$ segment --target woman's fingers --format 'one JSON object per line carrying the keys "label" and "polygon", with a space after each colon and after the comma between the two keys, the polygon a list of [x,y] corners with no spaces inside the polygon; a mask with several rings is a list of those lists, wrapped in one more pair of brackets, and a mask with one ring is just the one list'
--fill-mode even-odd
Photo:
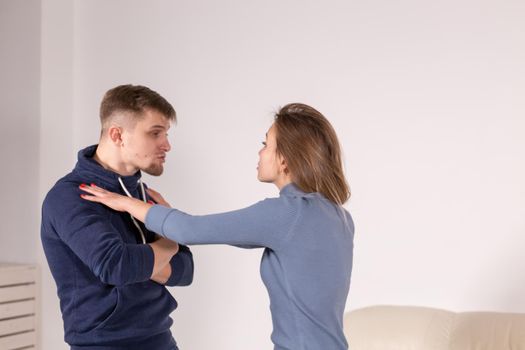
{"label": "woman's fingers", "polygon": [[150,188],[148,188],[147,191],[148,195],[156,202],[158,202],[162,200],[163,199],[161,195],[156,191]]}
{"label": "woman's fingers", "polygon": [[86,195],[87,194],[82,194],[81,197],[82,198],[89,201],[96,202],[100,202],[100,199],[98,197],[94,196]]}
{"label": "woman's fingers", "polygon": [[88,186],[84,184],[81,184],[79,187],[81,190],[86,192],[94,194],[95,192],[96,194],[96,189],[92,187]]}
{"label": "woman's fingers", "polygon": [[94,195],[101,194],[103,193],[100,188],[99,188],[96,186],[89,186],[85,184],[81,184],[79,187],[81,190],[89,193]]}
{"label": "woman's fingers", "polygon": [[82,184],[78,187],[83,191],[88,193],[92,196],[82,195],[82,198],[87,199],[93,201],[100,202],[105,198],[106,198],[109,193],[109,192],[93,184],[89,186],[85,184]]}
{"label": "woman's fingers", "polygon": [[146,190],[150,196],[155,197],[155,196],[159,196],[160,194],[160,193],[156,191],[151,188],[147,188],[147,190]]}
{"label": "woman's fingers", "polygon": [[161,194],[154,190],[150,188],[148,188],[147,191],[149,196],[158,204],[168,207],[170,207],[170,204],[163,198]]}
{"label": "woman's fingers", "polygon": [[87,184],[82,184],[78,187],[83,191],[89,194],[80,194],[81,198],[90,201],[100,203],[118,211],[126,211],[126,206],[128,198],[119,194],[108,191],[97,186],[93,184],[90,186],[85,185]]}

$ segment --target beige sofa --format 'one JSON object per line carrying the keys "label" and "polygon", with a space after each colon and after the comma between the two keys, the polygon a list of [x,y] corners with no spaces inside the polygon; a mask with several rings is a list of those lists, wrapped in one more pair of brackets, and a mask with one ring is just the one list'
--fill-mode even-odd
{"label": "beige sofa", "polygon": [[373,306],[352,311],[345,314],[345,331],[349,344],[349,350],[525,350],[525,314],[510,313],[472,312],[456,313],[444,310],[409,306]]}

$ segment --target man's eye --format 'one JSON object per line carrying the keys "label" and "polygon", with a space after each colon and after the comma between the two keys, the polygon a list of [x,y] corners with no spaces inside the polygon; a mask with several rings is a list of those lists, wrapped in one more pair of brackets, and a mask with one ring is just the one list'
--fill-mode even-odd
{"label": "man's eye", "polygon": [[263,141],[262,143],[266,148],[266,142]]}

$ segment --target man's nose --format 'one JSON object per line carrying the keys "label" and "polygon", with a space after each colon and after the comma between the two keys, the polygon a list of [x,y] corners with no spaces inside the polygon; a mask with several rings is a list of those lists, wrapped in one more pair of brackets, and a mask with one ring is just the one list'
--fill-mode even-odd
{"label": "man's nose", "polygon": [[162,147],[165,152],[169,152],[171,150],[171,146],[169,141],[168,138],[166,138],[162,146]]}

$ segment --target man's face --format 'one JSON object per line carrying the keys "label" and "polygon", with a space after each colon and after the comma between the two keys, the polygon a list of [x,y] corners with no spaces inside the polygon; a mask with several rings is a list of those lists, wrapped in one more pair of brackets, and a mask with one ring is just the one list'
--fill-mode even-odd
{"label": "man's face", "polygon": [[151,175],[158,176],[163,173],[163,167],[166,157],[166,153],[170,151],[171,147],[168,138],[167,132],[170,127],[170,121],[162,114],[154,110],[146,109],[141,119],[137,121],[133,128],[125,128],[122,133],[122,141],[123,159],[127,164],[143,171]]}

